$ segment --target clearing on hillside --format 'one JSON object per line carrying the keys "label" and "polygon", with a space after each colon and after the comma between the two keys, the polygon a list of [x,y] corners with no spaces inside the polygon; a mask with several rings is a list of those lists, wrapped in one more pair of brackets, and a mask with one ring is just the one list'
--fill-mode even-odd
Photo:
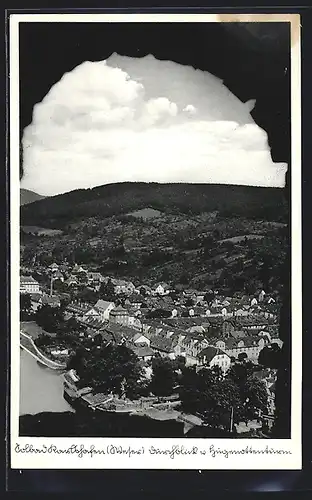
{"label": "clearing on hillside", "polygon": [[126,215],[138,218],[142,218],[145,220],[147,220],[153,218],[157,218],[161,216],[162,216],[162,212],[158,210],[153,209],[153,208],[148,207],[146,208],[129,213]]}

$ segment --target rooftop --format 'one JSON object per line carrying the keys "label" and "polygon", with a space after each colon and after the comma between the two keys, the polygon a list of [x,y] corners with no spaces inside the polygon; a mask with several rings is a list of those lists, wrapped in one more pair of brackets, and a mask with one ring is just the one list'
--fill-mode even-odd
{"label": "rooftop", "polygon": [[216,356],[221,355],[227,355],[224,351],[218,348],[216,348],[212,346],[208,346],[208,347],[204,349],[199,353],[199,357],[201,358],[206,357],[206,362],[210,363],[209,362]]}
{"label": "rooftop", "polygon": [[31,276],[20,276],[20,282],[22,283],[29,284],[27,283],[34,284],[38,284],[38,282]]}

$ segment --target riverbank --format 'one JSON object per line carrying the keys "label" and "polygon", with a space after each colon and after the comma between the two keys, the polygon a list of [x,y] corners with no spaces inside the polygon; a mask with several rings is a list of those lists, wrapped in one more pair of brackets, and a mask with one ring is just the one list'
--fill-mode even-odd
{"label": "riverbank", "polygon": [[51,369],[62,371],[66,370],[66,364],[54,361],[49,358],[42,353],[37,347],[31,337],[22,331],[20,331],[20,347],[26,351],[32,356],[39,362]]}

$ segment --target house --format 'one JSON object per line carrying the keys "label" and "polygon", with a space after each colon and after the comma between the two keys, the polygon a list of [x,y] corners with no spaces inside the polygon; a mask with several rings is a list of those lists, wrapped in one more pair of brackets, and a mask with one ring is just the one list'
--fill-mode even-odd
{"label": "house", "polygon": [[260,338],[246,337],[243,339],[234,339],[232,338],[225,341],[226,346],[224,350],[228,355],[237,358],[240,353],[246,353],[249,360],[257,362],[259,354],[263,347],[268,344],[268,340],[263,337]]}
{"label": "house", "polygon": [[271,305],[269,304],[274,304],[275,303],[275,299],[273,297],[269,297],[267,301],[268,304]]}
{"label": "house", "polygon": [[262,302],[264,299],[266,294],[264,290],[260,290],[262,291],[260,292],[258,298],[259,302]]}
{"label": "house", "polygon": [[154,289],[154,293],[158,294],[159,295],[167,295],[171,291],[171,287],[166,283],[164,282],[163,282],[156,284],[156,285]]}
{"label": "house", "polygon": [[133,306],[133,307],[140,308],[141,306],[145,301],[144,297],[141,295],[137,293],[133,293],[127,298],[127,302]]}
{"label": "house", "polygon": [[20,293],[41,293],[39,283],[31,276],[20,276]]}
{"label": "house", "polygon": [[218,348],[212,346],[208,346],[199,353],[198,358],[200,366],[206,366],[210,368],[217,366],[225,373],[229,368],[231,364],[231,360],[229,355],[222,350]]}
{"label": "house", "polygon": [[58,264],[54,263],[53,263],[47,268],[52,272],[56,272],[59,268]]}
{"label": "house", "polygon": [[236,318],[236,323],[240,328],[245,330],[248,331],[255,331],[253,332],[259,331],[264,329],[269,325],[274,323],[273,319],[263,317],[263,315],[262,315],[256,314],[258,315],[253,315],[247,318],[242,317],[240,318]]}
{"label": "house", "polygon": [[227,315],[227,311],[226,307],[223,307],[221,310],[221,314],[222,316],[226,316]]}
{"label": "house", "polygon": [[249,312],[243,307],[241,308],[239,308],[234,311],[234,315],[237,316],[248,316]]}
{"label": "house", "polygon": [[91,284],[95,286],[99,286],[103,281],[104,283],[104,277],[100,274],[102,273],[94,272],[89,272],[87,276],[88,276],[88,280],[89,284]]}
{"label": "house", "polygon": [[137,330],[142,331],[142,323],[141,319],[130,311],[129,310],[128,326],[132,328]]}
{"label": "house", "polygon": [[107,325],[102,329],[101,329],[100,333],[102,337],[105,342],[110,343],[117,344],[119,345],[123,343],[125,339],[125,335],[122,334],[120,325],[110,323]]}
{"label": "house", "polygon": [[196,300],[197,294],[198,292],[196,290],[192,289],[187,289],[183,291],[183,296],[187,299],[191,299]]}
{"label": "house", "polygon": [[65,310],[65,319],[69,319],[71,317],[77,318],[77,319],[81,318],[82,319],[86,312],[90,309],[90,305],[86,303],[76,301],[67,305],[66,309]]}
{"label": "house", "polygon": [[171,359],[175,359],[176,355],[175,354],[173,345],[171,340],[164,337],[157,336],[151,339],[150,347],[156,352],[159,353],[161,357],[167,357]]}
{"label": "house", "polygon": [[96,303],[94,307],[99,313],[102,320],[106,320],[110,319],[110,315],[111,311],[115,308],[115,304],[112,302],[107,301],[100,299],[96,302]]}
{"label": "house", "polygon": [[186,365],[189,366],[198,364],[198,356],[201,351],[205,348],[209,346],[209,343],[207,339],[200,335],[196,334],[192,335],[189,331],[185,336],[181,336],[179,340],[179,344],[181,345],[181,350],[184,354],[186,361]]}
{"label": "house", "polygon": [[65,284],[69,287],[77,286],[78,284],[78,280],[75,276],[71,275],[65,282]]}
{"label": "house", "polygon": [[236,325],[234,320],[229,319],[222,322],[222,332],[223,336],[227,337],[231,336],[232,332],[236,329]]}
{"label": "house", "polygon": [[174,307],[171,312],[171,317],[173,318],[178,316],[178,309]]}
{"label": "house", "polygon": [[81,272],[76,275],[78,280],[78,285],[83,285],[87,286],[89,282],[88,279],[87,272]]}
{"label": "house", "polygon": [[85,333],[90,337],[94,337],[94,335],[100,332],[106,325],[107,321],[100,318],[102,317],[94,317],[90,316],[85,318],[79,319],[80,324],[84,327],[85,327]]}
{"label": "house", "polygon": [[144,362],[149,361],[155,356],[155,352],[149,346],[145,346],[143,347],[133,347],[132,350],[137,357]]}
{"label": "house", "polygon": [[130,325],[129,324],[129,312],[121,306],[119,304],[119,306],[112,308],[109,313],[109,318],[112,323],[117,323],[126,326]]}
{"label": "house", "polygon": [[95,307],[92,307],[86,311],[83,316],[83,321],[85,321],[89,319],[90,318],[97,318],[97,319],[101,318],[101,314],[99,310]]}
{"label": "house", "polygon": [[127,295],[131,294],[135,291],[135,287],[133,283],[125,280],[113,279],[111,279],[111,281],[114,286],[114,293],[118,295],[119,294],[123,294]]}
{"label": "house", "polygon": [[82,273],[87,274],[87,270],[82,267],[82,266],[75,264],[75,265],[72,271],[72,274],[77,274],[75,275]]}
{"label": "house", "polygon": [[150,346],[150,338],[149,338],[141,333],[137,332],[137,334],[134,330],[133,334],[134,334],[131,340],[133,343],[138,345],[140,344],[144,344],[148,346]]}
{"label": "house", "polygon": [[206,292],[197,291],[196,294],[196,303],[202,303],[204,301],[205,293]]}

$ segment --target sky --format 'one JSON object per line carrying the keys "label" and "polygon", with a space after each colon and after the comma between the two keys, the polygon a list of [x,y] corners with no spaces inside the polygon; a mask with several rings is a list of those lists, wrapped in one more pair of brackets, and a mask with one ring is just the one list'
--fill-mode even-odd
{"label": "sky", "polygon": [[279,187],[284,187],[287,167],[285,163],[273,163],[266,133],[253,120],[251,112],[255,104],[253,100],[243,103],[227,89],[220,79],[207,72],[170,61],[157,60],[151,54],[140,59],[112,54],[107,60],[94,62],[86,61],[64,75],[50,90],[41,102],[34,106],[32,122],[24,130],[22,142],[24,175],[20,186],[48,196],[83,188],[90,188],[109,183],[131,181],[208,183]]}

